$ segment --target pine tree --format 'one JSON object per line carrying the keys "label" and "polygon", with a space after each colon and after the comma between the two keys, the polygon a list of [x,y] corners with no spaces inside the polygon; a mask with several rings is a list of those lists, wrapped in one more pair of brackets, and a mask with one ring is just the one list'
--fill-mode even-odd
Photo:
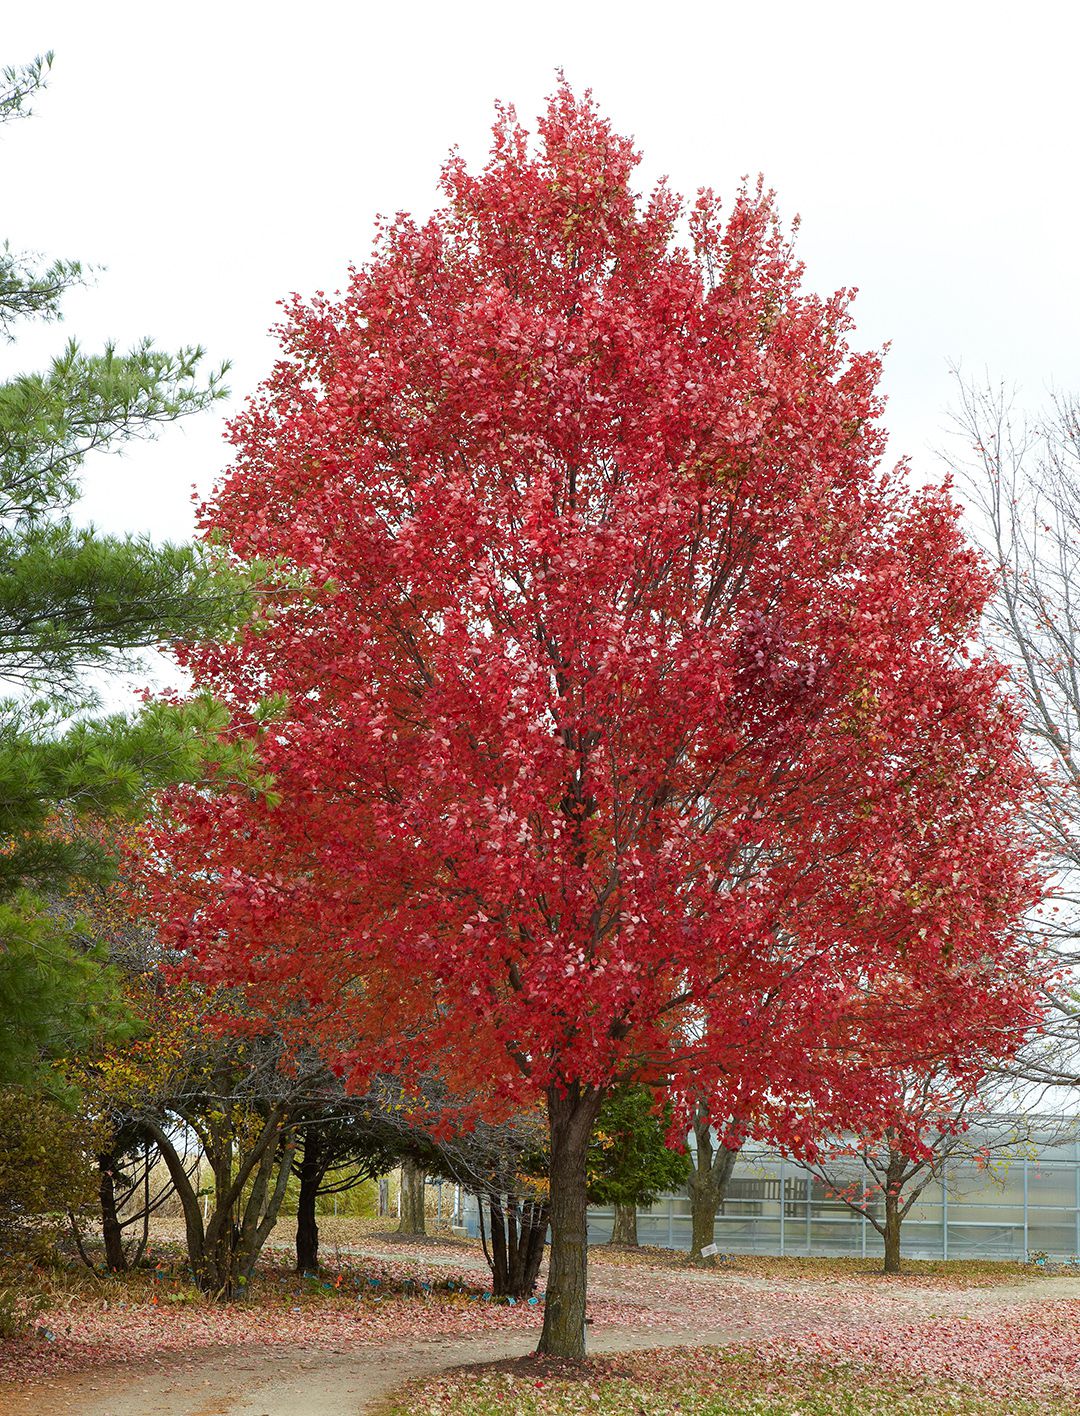
{"label": "pine tree", "polygon": [[[44,371],[16,375],[0,385],[0,1081],[28,1079],[43,1056],[79,1046],[112,1015],[110,974],[81,940],[77,919],[57,903],[73,880],[103,880],[111,869],[111,852],[79,823],[136,812],[152,787],[193,777],[200,770],[201,746],[225,720],[208,698],[182,708],[157,703],[138,713],[96,716],[86,672],[129,668],[152,646],[211,632],[227,635],[244,610],[245,584],[202,547],[152,544],[146,536],[114,536],[75,523],[70,512],[80,493],[80,471],[89,453],[117,449],[182,416],[205,409],[224,395],[224,367],[201,378],[202,349],[165,353],[143,340],[127,355],[112,347],[91,354],[71,340]],[[59,318],[62,295],[83,277],[79,263],[61,259],[42,267],[5,244],[0,250],[0,338],[13,341],[20,320]],[[26,115],[51,66],[52,54],[0,73],[0,124]]]}
{"label": "pine tree", "polygon": [[638,1207],[652,1205],[662,1193],[680,1189],[686,1181],[689,1167],[688,1156],[667,1147],[667,1135],[672,1120],[670,1104],[658,1113],[652,1089],[638,1084],[613,1090],[603,1103],[589,1145],[587,1156],[588,1196],[590,1203],[613,1207],[614,1214],[611,1243],[633,1246],[638,1244],[636,1217]]}

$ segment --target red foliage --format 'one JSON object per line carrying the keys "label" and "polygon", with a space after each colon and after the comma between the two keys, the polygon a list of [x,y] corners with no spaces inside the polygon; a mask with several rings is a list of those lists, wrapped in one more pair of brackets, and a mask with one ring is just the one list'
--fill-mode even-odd
{"label": "red foliage", "polygon": [[[399,217],[342,295],[287,303],[279,364],[232,428],[236,459],[202,519],[238,558],[277,560],[285,573],[260,622],[235,643],[193,645],[183,654],[198,683],[224,698],[276,777],[281,803],[181,792],[157,845],[168,862],[152,887],[174,941],[193,948],[209,977],[258,984],[270,1008],[291,1013],[357,1076],[383,1060],[447,1058],[512,1101],[638,1075],[692,1078],[745,1116],[761,1095],[815,1095],[817,1109],[885,1106],[884,1071],[857,1067],[858,1097],[839,1087],[846,1055],[955,1057],[962,1070],[969,1038],[1028,1023],[1032,1008],[1011,931],[1034,886],[1015,819],[1026,785],[998,666],[970,652],[989,576],[961,535],[947,490],[909,491],[902,470],[883,470],[877,358],[850,350],[848,295],[809,295],[769,193],[743,190],[725,220],[710,192],[685,209],[662,185],[644,202],[633,192],[634,149],[565,87],[550,101],[534,147],[509,111],[500,114],[490,163],[476,176],[455,156],[442,174],[447,204],[424,225]],[[282,694],[288,709],[265,731],[255,721],[259,700]],[[779,1108],[770,1124],[797,1145],[801,1107]]]}

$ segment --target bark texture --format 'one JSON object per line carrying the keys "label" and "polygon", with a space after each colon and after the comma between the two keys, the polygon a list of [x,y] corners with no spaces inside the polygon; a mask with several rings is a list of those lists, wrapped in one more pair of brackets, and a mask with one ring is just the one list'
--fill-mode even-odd
{"label": "bark texture", "polygon": [[614,1245],[638,1247],[637,1218],[637,1207],[633,1204],[615,1202],[614,1217],[610,1243]]}
{"label": "bark texture", "polygon": [[401,1203],[400,1216],[397,1233],[404,1235],[426,1235],[425,1210],[425,1183],[426,1175],[422,1166],[414,1160],[408,1158],[402,1161],[401,1172]]}
{"label": "bark texture", "polygon": [[512,1193],[501,1194],[492,1192],[486,1198],[489,1222],[490,1252],[483,1226],[484,1197],[480,1199],[481,1234],[492,1275],[492,1290],[495,1295],[526,1299],[534,1293],[543,1256],[548,1225],[548,1208],[546,1204],[520,1198]]}
{"label": "bark texture", "polygon": [[316,1131],[312,1128],[305,1133],[303,1154],[299,1171],[300,1182],[297,1209],[296,1250],[296,1269],[298,1273],[319,1273],[319,1232],[316,1214],[316,1201],[324,1173],[321,1161],[321,1149]]}
{"label": "bark texture", "polygon": [[586,1161],[589,1138],[600,1107],[601,1092],[575,1084],[561,1092],[553,1088],[548,1095],[550,1146],[550,1202],[551,1248],[543,1327],[538,1350],[540,1354],[572,1359],[584,1358],[587,1285],[587,1194]]}
{"label": "bark texture", "polygon": [[715,1146],[708,1116],[703,1113],[695,1118],[693,1127],[696,1143],[696,1152],[687,1182],[691,1205],[692,1230],[690,1256],[691,1261],[702,1266],[715,1266],[715,1257],[702,1255],[702,1250],[715,1242],[715,1224],[739,1150],[723,1146]]}
{"label": "bark texture", "polygon": [[99,1194],[106,1265],[110,1272],[124,1272],[129,1268],[123,1240],[123,1235],[116,1204],[115,1181],[115,1170],[118,1163],[116,1155],[104,1154],[98,1157],[99,1175]]}
{"label": "bark texture", "polygon": [[901,1248],[900,1244],[901,1228],[900,1204],[897,1195],[885,1194],[885,1219],[883,1231],[884,1245],[884,1272],[898,1275],[901,1271]]}

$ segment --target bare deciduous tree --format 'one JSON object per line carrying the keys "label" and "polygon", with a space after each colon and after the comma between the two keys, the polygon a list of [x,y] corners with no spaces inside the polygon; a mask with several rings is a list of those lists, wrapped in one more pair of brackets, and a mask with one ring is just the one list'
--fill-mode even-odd
{"label": "bare deciduous tree", "polygon": [[1021,1075],[1042,1084],[1080,1086],[1080,1000],[1075,983],[1080,962],[1080,397],[1057,394],[1038,418],[1022,416],[1005,386],[967,384],[957,376],[959,399],[953,421],[966,446],[960,470],[973,512],[973,532],[999,574],[998,590],[987,612],[986,629],[996,651],[1012,666],[1015,689],[1024,707],[1030,752],[1040,774],[1041,790],[1031,818],[1054,874],[1047,898],[1031,925],[1060,963],[1064,977],[1049,993],[1046,1031],[1026,1049],[1018,1066]]}

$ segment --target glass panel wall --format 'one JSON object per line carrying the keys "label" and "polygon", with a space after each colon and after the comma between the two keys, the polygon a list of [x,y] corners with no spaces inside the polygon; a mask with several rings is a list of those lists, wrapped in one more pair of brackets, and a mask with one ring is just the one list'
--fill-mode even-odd
{"label": "glass panel wall", "polygon": [[[1080,1255],[1080,1145],[1075,1136],[1077,1120],[1049,1118],[1044,1137],[1026,1141],[987,1165],[948,1161],[944,1183],[930,1182],[912,1207],[902,1227],[902,1253],[913,1258],[991,1258],[1024,1260],[1030,1252],[1045,1252],[1058,1259]],[[855,1159],[837,1170],[834,1186],[828,1187],[795,1164],[748,1146],[740,1154],[716,1222],[715,1241],[722,1252],[763,1254],[876,1256],[882,1254],[882,1239],[871,1222],[854,1213],[838,1193],[850,1185],[857,1192],[868,1178]],[[688,1250],[691,1238],[690,1207],[686,1194],[664,1197],[638,1217],[640,1242]],[[610,1236],[612,1212],[594,1208],[590,1213],[590,1240],[601,1243]],[[871,1217],[882,1219],[881,1198],[867,1200]]]}
{"label": "glass panel wall", "polygon": [[[902,1226],[902,1252],[912,1258],[987,1258],[1023,1260],[1031,1253],[1044,1252],[1058,1259],[1080,1255],[1080,1143],[1076,1138],[1077,1119],[1048,1119],[1044,1134],[983,1166],[949,1160],[944,1183],[927,1185]],[[739,1156],[715,1225],[715,1242],[722,1252],[761,1254],[879,1256],[883,1241],[871,1223],[854,1213],[832,1189],[790,1162],[749,1146]],[[690,1200],[685,1192],[665,1197],[639,1212],[638,1231],[641,1244],[687,1250],[691,1242]],[[592,1208],[589,1214],[589,1242],[599,1245],[609,1239],[614,1215],[610,1209]],[[863,1185],[865,1174],[854,1160],[837,1178],[839,1182]],[[475,1201],[465,1212],[466,1228],[477,1233]],[[869,1202],[871,1216],[881,1219],[881,1199]]]}

